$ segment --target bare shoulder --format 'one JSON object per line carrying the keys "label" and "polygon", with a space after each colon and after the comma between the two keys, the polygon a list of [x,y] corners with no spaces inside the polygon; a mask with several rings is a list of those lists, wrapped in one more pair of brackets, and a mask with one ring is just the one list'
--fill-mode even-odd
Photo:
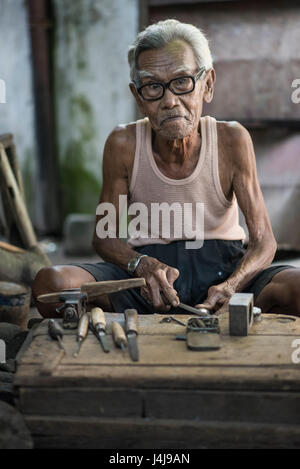
{"label": "bare shoulder", "polygon": [[115,127],[108,137],[105,144],[103,156],[103,179],[112,178],[112,176],[125,178],[130,181],[134,160],[136,141],[136,122],[124,125],[119,125]]}
{"label": "bare shoulder", "polygon": [[217,121],[218,136],[222,150],[226,157],[227,161],[231,163],[233,166],[241,168],[246,166],[255,160],[252,140],[249,132],[243,125],[236,121]]}
{"label": "bare shoulder", "polygon": [[242,145],[252,140],[247,129],[243,125],[236,121],[217,121],[217,126],[219,138],[220,138],[228,145],[232,147],[236,147],[238,145]]}
{"label": "bare shoulder", "polygon": [[126,157],[133,152],[133,156],[134,155],[136,136],[136,122],[128,124],[121,124],[115,127],[108,137],[105,144],[105,151],[109,151],[111,157],[114,158],[114,156],[119,158],[122,157]]}

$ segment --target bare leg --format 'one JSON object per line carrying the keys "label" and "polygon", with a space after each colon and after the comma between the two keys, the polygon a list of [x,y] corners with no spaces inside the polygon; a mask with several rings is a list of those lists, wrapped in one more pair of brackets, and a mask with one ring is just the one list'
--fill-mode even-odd
{"label": "bare leg", "polygon": [[273,278],[271,282],[267,285],[263,289],[258,296],[255,304],[262,309],[262,312],[267,313],[288,314],[300,316],[300,269],[286,269],[286,270],[278,272]]}
{"label": "bare leg", "polygon": [[[75,266],[61,265],[63,266],[54,266],[42,268],[38,273],[35,279],[32,290],[36,305],[41,315],[46,318],[49,317],[59,317],[59,314],[55,311],[59,304],[47,304],[37,301],[37,297],[42,294],[55,292],[72,288],[80,288],[83,283],[90,282],[94,282],[95,278],[87,271],[81,267]],[[106,311],[112,311],[112,307],[108,295],[101,295],[94,303],[101,307]]]}

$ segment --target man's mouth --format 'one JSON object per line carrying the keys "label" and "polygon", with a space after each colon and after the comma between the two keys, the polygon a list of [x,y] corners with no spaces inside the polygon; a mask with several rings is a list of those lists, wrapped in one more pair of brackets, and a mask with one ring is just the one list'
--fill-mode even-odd
{"label": "man's mouth", "polygon": [[184,119],[185,117],[186,116],[176,115],[175,116],[171,116],[165,117],[166,118],[162,119],[161,124],[166,123],[164,122],[176,121],[174,120]]}

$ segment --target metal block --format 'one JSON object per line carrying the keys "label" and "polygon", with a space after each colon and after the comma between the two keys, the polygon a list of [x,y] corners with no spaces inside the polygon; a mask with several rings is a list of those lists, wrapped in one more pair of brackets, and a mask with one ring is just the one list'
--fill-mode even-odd
{"label": "metal block", "polygon": [[252,325],[253,321],[253,304],[254,302],[252,293],[235,293],[231,298],[229,304],[229,332],[231,336],[247,336]]}

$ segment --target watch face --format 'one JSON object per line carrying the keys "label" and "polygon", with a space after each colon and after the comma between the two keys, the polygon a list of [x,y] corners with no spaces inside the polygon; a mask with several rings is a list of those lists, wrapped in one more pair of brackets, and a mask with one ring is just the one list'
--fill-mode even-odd
{"label": "watch face", "polygon": [[134,258],[129,261],[128,268],[129,272],[134,272],[139,258]]}

